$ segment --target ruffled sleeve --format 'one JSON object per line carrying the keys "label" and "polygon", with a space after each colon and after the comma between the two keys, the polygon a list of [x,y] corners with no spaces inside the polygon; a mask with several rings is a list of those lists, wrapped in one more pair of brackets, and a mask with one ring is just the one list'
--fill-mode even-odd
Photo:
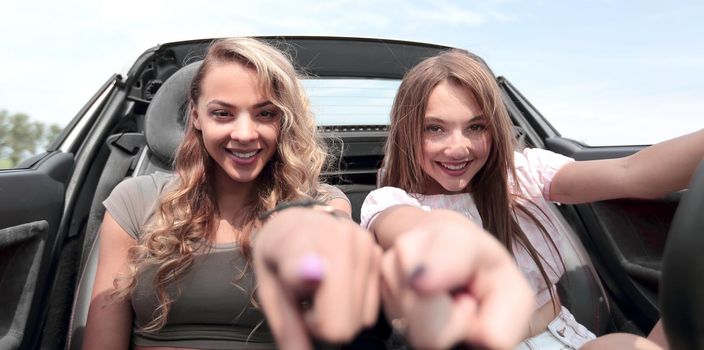
{"label": "ruffled sleeve", "polygon": [[550,191],[552,180],[561,167],[575,160],[557,153],[546,150],[534,148],[527,148],[520,152],[514,153],[515,161],[516,171],[520,181],[525,190],[533,197],[541,196],[546,200],[550,200]]}
{"label": "ruffled sleeve", "polygon": [[370,192],[365,199],[362,205],[360,219],[361,217],[360,225],[367,229],[369,228],[376,215],[389,208],[398,205],[408,205],[420,208],[426,210],[430,209],[422,206],[418,199],[413,197],[403,190],[395,187],[383,187]]}

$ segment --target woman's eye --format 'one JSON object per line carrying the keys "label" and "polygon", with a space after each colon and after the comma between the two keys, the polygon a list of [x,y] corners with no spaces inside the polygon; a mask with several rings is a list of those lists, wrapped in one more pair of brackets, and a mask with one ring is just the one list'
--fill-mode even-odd
{"label": "woman's eye", "polygon": [[426,131],[432,133],[438,133],[442,132],[442,128],[440,126],[436,125],[429,125],[425,127],[425,129]]}
{"label": "woman's eye", "polygon": [[259,115],[260,117],[269,119],[277,116],[277,112],[273,110],[264,110],[259,113]]}
{"label": "woman's eye", "polygon": [[214,110],[210,112],[212,116],[216,117],[217,118],[225,118],[231,116],[231,115],[228,111],[221,109],[217,109],[219,110]]}
{"label": "woman's eye", "polygon": [[470,126],[469,125],[469,130],[473,132],[482,132],[486,130],[487,129],[486,125],[482,124],[474,124]]}

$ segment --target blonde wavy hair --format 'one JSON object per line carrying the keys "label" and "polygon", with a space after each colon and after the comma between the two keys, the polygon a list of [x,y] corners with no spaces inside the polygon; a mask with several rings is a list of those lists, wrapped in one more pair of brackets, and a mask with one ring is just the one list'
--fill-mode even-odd
{"label": "blonde wavy hair", "polygon": [[[264,211],[272,209],[279,202],[317,195],[319,183],[318,178],[326,161],[327,149],[319,134],[309,107],[309,102],[294,67],[286,56],[274,47],[252,38],[231,38],[213,41],[192,81],[188,97],[191,111],[195,107],[201,92],[202,81],[213,65],[227,63],[237,63],[253,69],[258,77],[259,87],[282,114],[276,152],[255,181],[257,198],[248,204],[244,219],[243,234],[237,238],[238,247],[246,258],[251,261],[251,234],[261,224],[258,218]],[[214,172],[217,165],[207,152],[203,142],[202,133],[193,126],[192,114],[189,117],[184,138],[176,152],[174,168],[178,178],[174,187],[161,196],[154,222],[145,229],[138,244],[129,250],[129,269],[127,274],[116,279],[113,298],[127,298],[135,288],[139,274],[146,266],[157,266],[154,281],[156,295],[159,306],[154,312],[153,320],[142,327],[142,331],[153,332],[163,327],[175,297],[167,292],[167,286],[180,278],[193,264],[195,252],[209,246],[209,239],[217,228],[215,220],[218,210],[214,194]]]}
{"label": "blonde wavy hair", "polygon": [[[445,81],[471,90],[489,124],[486,132],[491,133],[491,150],[485,165],[479,170],[465,190],[472,193],[485,229],[493,234],[513,254],[514,241],[524,247],[538,267],[542,277],[549,287],[551,283],[544,265],[540,262],[545,260],[533,246],[515,218],[516,210],[524,213],[540,230],[545,238],[559,255],[559,251],[540,220],[526,206],[533,206],[549,221],[547,215],[529,200],[518,196],[520,184],[515,180],[512,187],[509,178],[517,179],[514,163],[514,150],[516,146],[511,121],[502,99],[499,88],[493,75],[481,59],[465,51],[459,50],[450,50],[426,59],[411,69],[403,78],[392,107],[390,128],[383,167],[380,178],[380,185],[400,188],[410,193],[424,194],[432,180],[421,168],[424,117],[430,94],[437,85]],[[555,307],[556,297],[550,287],[550,295]]]}

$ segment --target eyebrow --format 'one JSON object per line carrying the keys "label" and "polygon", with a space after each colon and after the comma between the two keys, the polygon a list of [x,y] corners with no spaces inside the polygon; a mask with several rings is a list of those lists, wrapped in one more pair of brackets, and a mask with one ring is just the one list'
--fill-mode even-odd
{"label": "eyebrow", "polygon": [[[481,114],[476,116],[475,116],[467,122],[468,124],[488,120],[485,115]],[[424,117],[425,120],[428,121],[440,122],[444,122],[441,118],[441,117],[429,115]]]}
{"label": "eyebrow", "polygon": [[255,108],[260,108],[268,106],[274,104],[271,101],[267,100],[266,101],[258,103],[253,106]]}
{"label": "eyebrow", "polygon": [[[233,108],[237,107],[229,103],[216,99],[208,102],[207,105],[212,105],[214,104],[222,106],[228,108]],[[253,108],[260,108],[268,106],[273,104],[270,100],[266,100],[266,101],[261,102],[254,105]]]}

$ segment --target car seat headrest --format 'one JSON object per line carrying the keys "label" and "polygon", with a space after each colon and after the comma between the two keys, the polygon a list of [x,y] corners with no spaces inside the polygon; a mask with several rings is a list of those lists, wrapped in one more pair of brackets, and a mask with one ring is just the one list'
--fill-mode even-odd
{"label": "car seat headrest", "polygon": [[165,164],[172,165],[177,148],[184,136],[186,123],[188,119],[188,95],[191,81],[203,61],[199,61],[184,66],[167,79],[154,96],[146,112],[145,121],[145,136],[147,144],[153,155]]}

